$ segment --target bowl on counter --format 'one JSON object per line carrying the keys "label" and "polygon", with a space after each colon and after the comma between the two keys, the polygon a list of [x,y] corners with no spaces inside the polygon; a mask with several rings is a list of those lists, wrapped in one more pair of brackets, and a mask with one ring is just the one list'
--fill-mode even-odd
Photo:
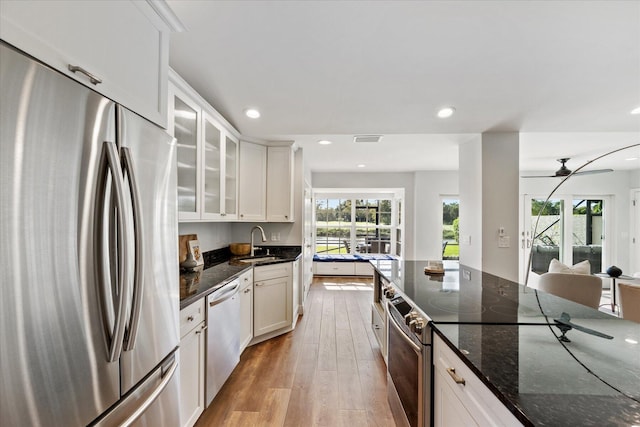
{"label": "bowl on counter", "polygon": [[251,251],[251,247],[250,243],[232,243],[229,245],[230,251],[233,255],[240,256],[246,255],[250,254]]}

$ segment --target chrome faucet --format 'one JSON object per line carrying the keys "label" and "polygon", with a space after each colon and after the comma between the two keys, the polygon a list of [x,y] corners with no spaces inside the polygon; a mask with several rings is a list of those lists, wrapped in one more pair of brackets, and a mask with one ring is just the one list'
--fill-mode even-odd
{"label": "chrome faucet", "polygon": [[250,240],[251,249],[250,256],[253,257],[255,253],[255,249],[262,249],[254,246],[254,232],[257,228],[261,233],[262,242],[266,242],[267,241],[263,228],[257,225],[253,227],[252,226]]}

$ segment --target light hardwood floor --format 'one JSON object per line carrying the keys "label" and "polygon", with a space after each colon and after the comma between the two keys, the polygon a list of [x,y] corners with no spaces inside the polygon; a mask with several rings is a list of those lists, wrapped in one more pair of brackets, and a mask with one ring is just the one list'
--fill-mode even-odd
{"label": "light hardwood floor", "polygon": [[351,427],[368,426],[395,426],[386,397],[386,369],[370,325],[372,289],[371,279],[315,277],[309,292],[304,315],[300,317],[295,331],[247,348],[244,352],[239,364],[214,400],[196,423],[196,427],[241,426],[347,426]]}

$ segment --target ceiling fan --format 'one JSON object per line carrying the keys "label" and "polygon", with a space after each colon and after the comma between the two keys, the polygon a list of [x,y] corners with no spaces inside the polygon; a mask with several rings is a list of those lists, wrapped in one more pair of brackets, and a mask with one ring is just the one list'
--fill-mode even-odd
{"label": "ceiling fan", "polygon": [[[548,177],[553,178],[559,177],[560,178],[566,177],[572,173],[572,170],[566,167],[565,163],[571,159],[569,158],[562,158],[556,160],[561,163],[561,167],[552,175],[540,175],[526,176],[522,176],[522,178],[544,178]],[[580,175],[595,174],[602,173],[613,172],[613,169],[597,169],[599,170],[580,171],[575,173],[574,175]]]}

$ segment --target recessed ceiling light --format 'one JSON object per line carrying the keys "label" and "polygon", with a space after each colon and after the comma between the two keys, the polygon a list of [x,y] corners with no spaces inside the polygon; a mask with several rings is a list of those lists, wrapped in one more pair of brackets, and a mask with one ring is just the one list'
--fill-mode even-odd
{"label": "recessed ceiling light", "polygon": [[437,114],[438,117],[441,118],[446,118],[450,117],[454,114],[455,110],[455,108],[453,107],[446,107],[441,109],[440,109]]}
{"label": "recessed ceiling light", "polygon": [[319,139],[318,144],[323,145],[328,145],[332,144],[332,141],[326,140],[320,140]]}
{"label": "recessed ceiling light", "polygon": [[631,114],[640,114],[640,107],[638,107],[634,109],[631,111]]}
{"label": "recessed ceiling light", "polygon": [[640,158],[638,157],[632,157],[624,159],[627,161],[632,161],[637,160]]}
{"label": "recessed ceiling light", "polygon": [[245,111],[245,115],[250,118],[255,119],[260,117],[260,113],[258,110],[254,109],[246,109]]}
{"label": "recessed ceiling light", "polygon": [[627,343],[634,344],[638,344],[638,341],[635,340],[630,338],[626,338],[625,340]]}
{"label": "recessed ceiling light", "polygon": [[359,168],[363,168],[367,166],[364,164],[358,164],[357,167]]}

